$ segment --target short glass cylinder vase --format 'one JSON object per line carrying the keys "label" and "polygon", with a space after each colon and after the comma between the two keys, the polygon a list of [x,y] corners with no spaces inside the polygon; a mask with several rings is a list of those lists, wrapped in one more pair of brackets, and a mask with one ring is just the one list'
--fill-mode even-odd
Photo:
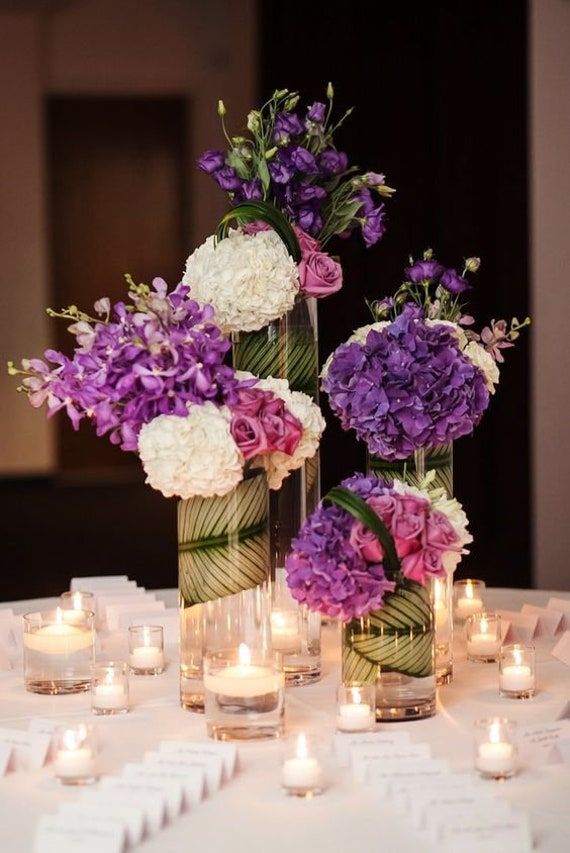
{"label": "short glass cylinder vase", "polygon": [[401,581],[393,592],[385,595],[383,607],[363,618],[353,620],[345,625],[343,632],[342,682],[361,682],[375,685],[376,719],[380,721],[401,721],[434,716],[436,709],[435,639],[434,616],[430,583],[425,587],[412,581]]}
{"label": "short glass cylinder vase", "polygon": [[466,634],[467,656],[469,661],[480,663],[496,663],[499,659],[501,644],[501,618],[498,613],[482,612],[469,617],[466,622]]}
{"label": "short glass cylinder vase", "polygon": [[83,692],[91,689],[91,668],[94,658],[95,633],[94,626],[94,614],[90,611],[66,611],[59,608],[55,610],[27,613],[23,618],[24,678],[26,691],[43,694],[65,694]]}
{"label": "short glass cylinder vase", "polygon": [[270,572],[269,527],[269,493],[265,471],[255,470],[247,472],[244,480],[230,493],[221,497],[204,498],[198,497],[180,501],[178,505],[179,593],[180,609],[180,703],[183,708],[200,713],[204,712],[205,701],[203,679],[205,653],[208,649],[206,628],[212,609],[217,603],[242,591],[266,585]]}
{"label": "short glass cylinder vase", "polygon": [[375,708],[375,684],[349,683],[340,685],[337,691],[337,706],[336,727],[337,731],[345,733],[366,732],[372,730],[375,726],[376,721]]}
{"label": "short glass cylinder vase", "polygon": [[129,709],[129,692],[128,665],[123,662],[106,661],[93,664],[92,669],[92,683],[91,687],[92,705],[92,713],[97,716],[107,716],[127,713]]}
{"label": "short glass cylinder vase", "polygon": [[292,597],[286,581],[286,573],[284,569],[277,569],[272,583],[271,606],[271,629],[273,650],[281,654],[286,683],[287,687],[302,686],[319,680],[321,676],[321,615],[311,611]]}
{"label": "short glass cylinder vase", "polygon": [[433,600],[435,623],[436,653],[436,678],[438,686],[442,686],[451,682],[453,677],[453,618],[452,614],[453,602],[453,573],[448,571],[444,577],[433,579]]}
{"label": "short glass cylinder vase", "polygon": [[159,675],[165,670],[164,647],[164,630],[162,625],[142,625],[140,626],[130,626],[128,630],[129,656],[130,671],[136,675]]}
{"label": "short glass cylinder vase", "polygon": [[518,755],[516,735],[517,729],[516,722],[504,718],[495,717],[476,721],[474,725],[474,745],[475,749],[474,762],[476,770],[485,778],[500,780],[509,778],[516,773],[518,762]]}
{"label": "short glass cylinder vase", "polygon": [[93,729],[90,725],[83,723],[75,725],[58,727],[55,732],[54,737],[55,750],[54,755],[54,774],[61,784],[74,786],[91,784],[97,781],[97,747]]}
{"label": "short glass cylinder vase", "polygon": [[369,453],[367,457],[368,474],[375,474],[391,483],[396,478],[416,487],[419,487],[427,474],[434,471],[434,478],[430,484],[430,488],[443,488],[450,498],[453,494],[453,443],[417,449],[413,455],[401,460],[387,460]]}
{"label": "short glass cylinder vase", "polygon": [[453,596],[454,620],[459,623],[464,622],[471,616],[481,613],[485,609],[484,602],[485,592],[486,586],[483,580],[468,578],[455,581],[453,587]]}
{"label": "short glass cylinder vase", "polygon": [[284,731],[284,691],[285,683],[279,655],[272,651],[271,644],[269,590],[263,585],[209,602],[206,606],[206,651],[204,657],[205,713],[208,736],[218,740],[259,740],[279,737]]}
{"label": "short glass cylinder vase", "polygon": [[536,654],[534,645],[510,644],[501,646],[499,664],[499,688],[501,696],[511,699],[531,699],[536,693]]}

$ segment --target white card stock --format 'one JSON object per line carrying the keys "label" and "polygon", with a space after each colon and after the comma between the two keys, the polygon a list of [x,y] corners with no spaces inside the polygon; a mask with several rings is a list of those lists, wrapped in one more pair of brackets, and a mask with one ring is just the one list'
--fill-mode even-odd
{"label": "white card stock", "polygon": [[[168,608],[153,617],[153,624],[162,625],[164,634],[164,640],[165,644],[178,644],[180,635],[180,615],[177,608]],[[129,624],[137,626],[147,624],[144,614],[137,614],[136,617],[131,619]]]}
{"label": "white card stock", "polygon": [[368,766],[366,781],[374,786],[375,790],[385,796],[389,796],[393,785],[405,779],[422,779],[426,785],[431,783],[432,778],[441,776],[449,772],[448,762],[442,760],[426,759],[392,759],[388,758]]}
{"label": "white card stock", "polygon": [[509,639],[522,642],[530,642],[533,638],[537,629],[538,623],[538,617],[533,614],[524,613],[508,610],[498,610],[502,620],[510,621],[510,628],[507,635]]}
{"label": "white card stock", "polygon": [[12,748],[8,744],[0,743],[0,777],[4,776],[8,770],[12,752]]}
{"label": "white card stock", "polygon": [[350,754],[352,746],[369,746],[373,748],[377,746],[385,746],[409,744],[410,740],[409,733],[401,731],[383,732],[358,733],[350,734],[335,733],[333,740],[333,750],[338,762],[343,766],[348,766],[350,762]]}
{"label": "white card stock", "polygon": [[150,835],[154,829],[147,819],[144,807],[131,794],[125,795],[118,791],[110,789],[102,789],[95,787],[82,792],[82,796],[79,801],[68,805],[72,805],[89,809],[95,813],[99,810],[104,811],[117,811],[124,816],[126,822],[128,836],[135,838],[140,835],[141,839],[147,831]]}
{"label": "white card stock", "polygon": [[0,744],[4,744],[11,749],[11,758],[9,764],[9,770],[23,771],[38,770],[44,765],[51,743],[51,736],[27,731],[5,728],[0,728]]}
{"label": "white card stock", "polygon": [[204,772],[202,768],[195,768],[180,766],[159,765],[151,763],[143,764],[127,764],[123,775],[127,778],[146,778],[171,784],[181,789],[182,795],[180,804],[172,802],[172,806],[179,805],[178,812],[184,807],[191,808],[197,806],[202,799],[204,792]]}
{"label": "white card stock", "polygon": [[96,592],[96,590],[106,587],[125,586],[136,587],[136,582],[131,580],[125,575],[110,575],[108,576],[95,576],[75,577],[71,579],[70,586],[70,591],[91,591]]}
{"label": "white card stock", "polygon": [[237,768],[238,755],[237,748],[234,744],[224,743],[218,743],[206,744],[193,742],[179,741],[171,741],[167,740],[161,742],[159,748],[161,752],[167,753],[172,752],[180,754],[192,755],[198,758],[208,758],[214,756],[218,756],[222,761],[224,769],[224,776],[227,781],[233,776]]}
{"label": "white card stock", "polygon": [[552,655],[566,665],[570,665],[570,631],[565,631],[552,650]]}
{"label": "white card stock", "polygon": [[450,804],[446,806],[435,806],[424,813],[424,820],[422,828],[432,844],[436,844],[443,836],[446,822],[465,819],[465,815],[468,814],[470,823],[484,826],[490,821],[509,819],[512,813],[512,807],[507,801],[493,797],[471,804],[467,809],[461,804]]}
{"label": "white card stock", "polygon": [[445,821],[438,846],[438,851],[445,853],[498,853],[530,853],[532,846],[531,834],[526,814],[514,813],[503,817],[490,817],[486,821],[483,815],[473,821],[468,813]]}
{"label": "white card stock", "polygon": [[201,798],[207,790],[207,794],[214,794],[221,787],[223,775],[223,764],[220,756],[212,756],[208,758],[200,758],[187,754],[152,752],[146,752],[144,760],[145,765],[161,769],[181,770],[191,774],[195,774],[201,777],[201,784],[197,785]]}
{"label": "white card stock", "polygon": [[351,765],[355,779],[360,782],[366,781],[370,773],[374,774],[377,767],[383,765],[387,759],[391,762],[404,762],[419,759],[427,759],[431,757],[429,744],[421,744],[386,745],[382,746],[378,745],[372,747],[367,745],[355,746],[351,748]]}
{"label": "white card stock", "polygon": [[170,820],[176,819],[182,811],[185,798],[184,787],[180,776],[170,771],[162,771],[149,766],[134,763],[125,765],[121,778],[127,782],[133,781],[153,784],[160,787],[165,797],[167,816]]}
{"label": "white card stock", "polygon": [[523,760],[530,763],[549,763],[560,759],[559,754],[554,752],[562,743],[570,738],[570,721],[565,719],[554,723],[526,725],[519,726],[519,743]]}
{"label": "white card stock", "polygon": [[430,778],[428,787],[423,778],[405,778],[396,780],[390,784],[389,792],[394,808],[402,813],[408,814],[417,797],[427,792],[444,795],[446,793],[463,791],[470,792],[475,788],[484,788],[484,783],[479,777],[469,773],[448,773],[439,776]]}
{"label": "white card stock", "polygon": [[29,722],[28,731],[34,733],[48,736],[50,740],[50,744],[46,756],[46,761],[53,760],[55,751],[54,734],[58,724],[54,721],[49,719],[39,718],[34,718]]}
{"label": "white card stock", "polygon": [[563,611],[526,604],[521,609],[521,613],[536,615],[538,618],[538,625],[537,636],[553,636],[562,628],[562,624],[564,620],[564,615]]}
{"label": "white card stock", "polygon": [[34,853],[75,853],[79,850],[83,853],[99,853],[103,850],[107,853],[122,853],[125,842],[125,830],[115,823],[98,823],[91,821],[77,823],[68,816],[55,816],[44,816],[40,820],[35,839],[33,849]]}
{"label": "white card stock", "polygon": [[[483,789],[477,785],[459,785],[453,784],[446,789],[425,790],[416,790],[413,796],[408,797],[410,821],[413,826],[418,829],[427,825],[427,816],[430,812],[453,807],[460,807],[469,811],[488,801],[493,801],[493,795],[489,789]],[[454,774],[449,777],[454,780]]]}
{"label": "white card stock", "polygon": [[131,617],[137,614],[144,613],[148,617],[149,615],[156,614],[165,609],[165,603],[162,601],[147,600],[146,597],[141,597],[134,602],[119,604],[107,605],[105,609],[105,617],[107,628],[111,631],[115,631],[119,630],[119,619],[121,615],[127,614]]}
{"label": "white card stock", "polygon": [[101,802],[84,798],[77,802],[66,802],[60,804],[58,813],[60,817],[69,818],[74,825],[83,824],[84,821],[98,820],[103,824],[114,821],[118,823],[124,827],[128,843],[132,846],[140,843],[143,837],[145,824],[143,810],[134,806],[130,806],[124,803],[116,804]]}
{"label": "white card stock", "polygon": [[157,833],[163,825],[166,817],[166,799],[163,786],[146,780],[111,777],[102,777],[99,783],[101,790],[112,791],[114,802],[120,802],[121,798],[127,799],[130,804],[138,805],[144,809],[146,822],[151,833]]}

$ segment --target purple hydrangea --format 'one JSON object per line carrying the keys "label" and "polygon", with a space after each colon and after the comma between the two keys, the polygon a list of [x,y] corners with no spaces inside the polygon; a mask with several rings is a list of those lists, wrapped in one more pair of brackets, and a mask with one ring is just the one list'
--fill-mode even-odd
{"label": "purple hydrangea", "polygon": [[220,405],[237,403],[240,384],[231,368],[224,364],[224,358],[231,345],[212,321],[214,310],[210,305],[202,305],[189,297],[189,287],[180,284],[169,294],[165,280],[157,278],[149,289],[134,288],[130,291],[134,305],[116,304],[109,320],[93,321],[82,320],[70,328],[79,343],[72,358],[52,350],[45,351],[45,361],[34,359],[28,362],[28,375],[24,382],[32,404],[37,407],[47,402],[49,416],[64,408],[76,430],[84,417],[91,420],[99,436],[108,434],[112,443],[119,444],[123,450],[136,450],[138,434],[142,426],[161,414],[187,415],[187,404],[211,401]]}
{"label": "purple hydrangea", "polygon": [[[293,549],[286,559],[287,582],[294,598],[307,605],[309,609],[346,621],[364,616],[382,606],[385,594],[395,589],[395,583],[387,579],[382,563],[372,564],[366,561],[350,542],[351,533],[355,520],[349,512],[335,505],[325,506],[321,504],[306,520],[297,536],[292,543]],[[364,498],[387,494],[391,491],[380,478],[357,475],[345,481],[342,485]]]}
{"label": "purple hydrangea", "polygon": [[425,321],[419,308],[408,304],[394,322],[380,331],[370,330],[365,343],[344,343],[335,351],[323,385],[332,409],[339,417],[344,430],[354,429],[358,437],[366,443],[371,453],[388,460],[408,458],[416,449],[447,443],[471,433],[490,403],[484,374],[461,351],[457,337],[452,327],[441,323]]}

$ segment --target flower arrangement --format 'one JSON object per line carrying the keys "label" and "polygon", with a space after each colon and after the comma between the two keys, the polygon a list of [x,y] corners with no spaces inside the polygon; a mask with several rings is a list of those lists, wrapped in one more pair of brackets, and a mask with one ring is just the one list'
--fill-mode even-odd
{"label": "flower arrangement", "polygon": [[[277,489],[288,472],[302,465],[306,457],[315,453],[325,423],[317,406],[301,392],[289,396],[287,381],[282,381],[279,394],[264,386],[252,375],[242,378],[223,361],[231,344],[212,321],[214,309],[191,298],[188,286],[180,284],[170,292],[163,279],[155,279],[150,287],[128,278],[130,303],[119,302],[112,307],[106,297],[95,303],[96,318],[81,312],[75,305],[59,312],[48,309],[49,315],[72,321],[69,330],[76,342],[72,358],[53,350],[46,351],[44,359],[24,359],[20,370],[10,363],[9,373],[24,376],[19,390],[26,392],[34,408],[46,403],[49,417],[64,408],[76,430],[84,419],[91,421],[99,437],[106,435],[124,451],[138,451],[150,485],[168,497],[221,496],[231,491],[244,477],[245,469],[260,467],[279,470],[283,476],[270,478]],[[316,435],[315,422],[321,427]]]}
{"label": "flower arrangement", "polygon": [[313,610],[347,621],[361,618],[382,610],[399,583],[408,582],[425,586],[430,578],[441,577],[454,570],[472,539],[467,529],[467,519],[459,502],[446,497],[443,489],[429,489],[429,477],[424,482],[421,490],[396,480],[390,485],[376,476],[355,475],[343,482],[341,488],[333,489],[301,528],[286,563],[288,583],[293,596]]}
{"label": "flower arrangement", "polygon": [[[356,168],[349,166],[347,155],[335,147],[334,134],[351,111],[347,112],[336,124],[332,123],[333,90],[330,84],[327,92],[328,104],[317,102],[308,107],[304,116],[294,110],[300,100],[297,92],[277,91],[261,109],[250,112],[248,119],[249,136],[228,136],[224,123],[225,107],[220,101],[218,110],[229,147],[227,151],[209,150],[198,160],[198,168],[212,176],[229,195],[233,208],[222,221],[217,235],[210,237],[189,256],[183,278],[198,299],[215,307],[217,322],[225,332],[257,331],[291,310],[297,298],[310,297],[323,298],[336,292],[342,287],[343,277],[341,264],[322,249],[333,235],[347,236],[359,226],[367,246],[377,243],[385,232],[384,205],[374,197],[387,198],[394,191],[386,186],[384,176],[376,173],[356,174]],[[239,227],[230,229],[230,222]]]}
{"label": "flower arrangement", "polygon": [[370,452],[387,460],[405,459],[417,449],[446,444],[472,432],[486,410],[499,379],[498,361],[503,362],[502,350],[513,345],[522,328],[531,322],[528,318],[521,324],[515,317],[509,327],[505,321],[493,322],[479,334],[469,329],[475,320],[465,313],[460,297],[470,286],[465,274],[479,269],[480,259],[468,258],[462,275],[439,264],[428,249],[421,261],[410,261],[405,280],[394,296],[370,305],[376,322],[359,329],[330,356],[322,372],[322,387],[328,394],[331,407],[339,417],[344,429],[352,429],[367,445]]}

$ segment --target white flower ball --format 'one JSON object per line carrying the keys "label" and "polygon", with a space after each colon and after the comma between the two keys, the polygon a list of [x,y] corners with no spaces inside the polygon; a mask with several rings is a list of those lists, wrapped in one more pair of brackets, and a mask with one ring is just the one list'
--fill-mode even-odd
{"label": "white flower ball", "polygon": [[484,375],[487,387],[491,394],[495,394],[495,386],[499,383],[500,374],[498,366],[491,354],[485,348],[475,341],[471,341],[464,349],[464,353],[476,367],[480,369]]}
{"label": "white flower ball", "polygon": [[195,405],[190,408],[188,417],[161,415],[142,427],[138,441],[138,450],[147,477],[146,482],[167,497],[177,496],[186,499],[194,496],[209,497],[226,495],[243,479],[244,460],[230,432],[231,413],[226,407],[218,408],[210,401],[200,405]]}
{"label": "white flower ball", "polygon": [[225,332],[257,330],[291,310],[299,290],[298,269],[281,239],[275,231],[261,231],[249,236],[235,229],[230,232],[228,237],[216,243],[214,236],[210,236],[187,260],[183,281],[191,287],[191,296],[201,302],[211,304],[216,312],[216,321]]}

